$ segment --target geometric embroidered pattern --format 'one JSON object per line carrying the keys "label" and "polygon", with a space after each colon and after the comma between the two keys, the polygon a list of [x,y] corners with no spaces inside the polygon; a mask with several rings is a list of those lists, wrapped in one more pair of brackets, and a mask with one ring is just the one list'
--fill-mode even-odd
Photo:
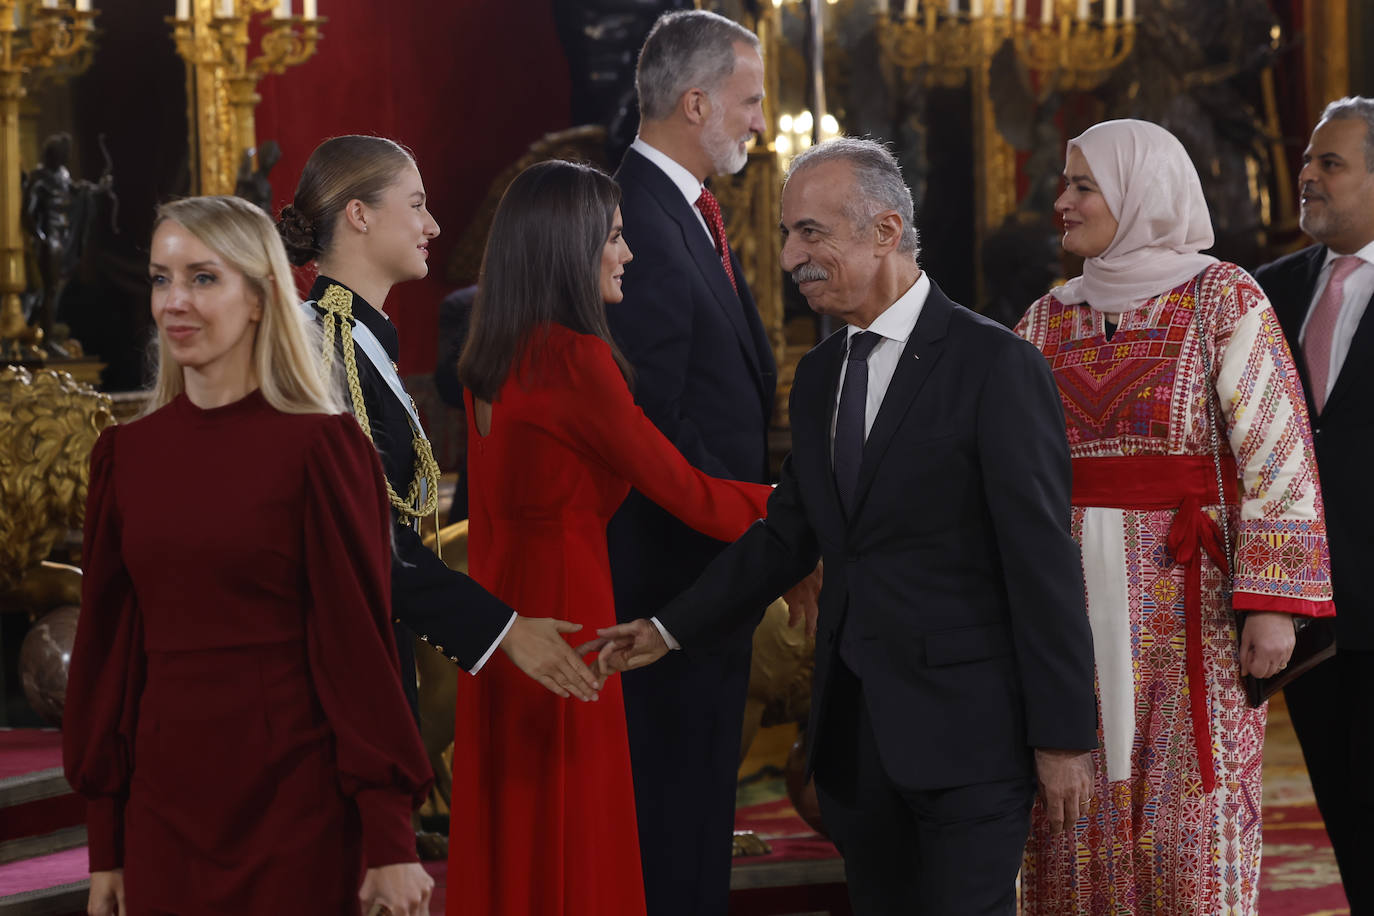
{"label": "geometric embroidered pattern", "polygon": [[[1222,593],[1223,576],[1209,558],[1202,563],[1202,666],[1217,788],[1204,793],[1190,716],[1184,609],[1185,576],[1167,547],[1175,509],[1120,510],[1124,551],[1110,556],[1084,546],[1084,567],[1117,569],[1126,586],[1108,612],[1125,617],[1130,667],[1119,675],[1135,712],[1129,778],[1109,782],[1101,752],[1095,752],[1096,787],[1088,815],[1059,837],[1050,837],[1042,807],[1037,804],[1022,871],[1023,916],[1150,914],[1157,916],[1247,916],[1255,913],[1261,852],[1260,769],[1266,708],[1249,709],[1240,683],[1234,612]],[[1218,399],[1222,416],[1221,447],[1233,453],[1240,476],[1241,506],[1227,508],[1234,561],[1234,606],[1322,614],[1330,602],[1329,557],[1305,402],[1286,344],[1271,307],[1252,278],[1237,266],[1222,263],[1122,316],[1111,341],[1106,338],[1102,314],[1083,304],[1066,306],[1050,294],[1035,302],[1016,329],[1043,352],[1059,385],[1072,457],[1212,456],[1206,409]],[[1081,545],[1085,517],[1108,509],[1074,507],[1074,535]],[[1203,378],[1203,346],[1209,351],[1214,376]],[[1195,309],[1204,308],[1199,335]]]}

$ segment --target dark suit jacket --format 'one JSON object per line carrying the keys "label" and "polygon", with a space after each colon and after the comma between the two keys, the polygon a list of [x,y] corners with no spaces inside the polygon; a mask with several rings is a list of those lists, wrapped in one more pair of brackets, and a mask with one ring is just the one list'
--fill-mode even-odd
{"label": "dark suit jacket", "polygon": [[[624,236],[634,256],[623,277],[624,302],[607,307],[613,337],[635,369],[634,395],[646,414],[694,466],[714,476],[763,483],[767,474],[767,430],[776,389],[776,368],[770,346],[738,259],[731,254],[740,294],[731,288],[712,244],[682,194],[663,171],[632,149],[627,153],[615,178],[621,189]],[[607,530],[618,607],[624,619],[644,616],[691,582],[722,545],[687,528],[636,492],[632,493]]]}
{"label": "dark suit jacket", "polygon": [[[1329,537],[1338,645],[1347,649],[1374,650],[1374,566],[1369,562],[1374,553],[1374,493],[1369,484],[1370,455],[1374,455],[1374,302],[1366,309],[1322,415],[1316,415],[1310,391],[1307,396]],[[1305,392],[1310,386],[1298,339],[1328,248],[1317,244],[1259,268],[1254,274],[1274,308],[1296,362]]]}
{"label": "dark suit jacket", "polygon": [[865,696],[885,769],[905,789],[932,789],[1027,776],[1033,747],[1089,749],[1097,746],[1093,658],[1079,553],[1070,533],[1070,461],[1059,394],[1040,352],[999,325],[956,306],[934,284],[866,441],[853,518],[845,518],[834,484],[829,433],[847,332],[843,328],[805,356],[798,366],[791,401],[793,448],[767,514],[715,561],[692,588],[659,613],[660,622],[686,647],[715,638],[740,613],[774,597],[811,569],[819,552],[825,560],[807,761],[825,738],[828,715],[853,715],[853,710],[827,709],[829,677],[837,660],[841,627],[858,627]]}

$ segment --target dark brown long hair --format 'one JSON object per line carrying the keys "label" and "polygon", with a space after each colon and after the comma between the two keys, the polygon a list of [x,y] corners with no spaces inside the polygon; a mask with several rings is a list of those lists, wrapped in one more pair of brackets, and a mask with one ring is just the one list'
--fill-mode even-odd
{"label": "dark brown long hair", "polygon": [[371,206],[377,206],[384,191],[394,183],[402,169],[415,163],[410,150],[389,139],[363,135],[345,135],[325,140],[312,152],[302,172],[292,203],[282,209],[277,225],[292,264],[302,266],[330,251],[339,215],[350,200],[358,199]]}
{"label": "dark brown long hair", "polygon": [[503,196],[494,217],[484,255],[469,335],[458,363],[459,380],[479,399],[494,402],[523,348],[552,322],[575,331],[596,336],[607,342],[627,384],[632,381],[632,370],[610,334],[600,287],[601,257],[621,195],[618,186],[606,175],[592,166],[552,159],[529,167],[513,180]]}

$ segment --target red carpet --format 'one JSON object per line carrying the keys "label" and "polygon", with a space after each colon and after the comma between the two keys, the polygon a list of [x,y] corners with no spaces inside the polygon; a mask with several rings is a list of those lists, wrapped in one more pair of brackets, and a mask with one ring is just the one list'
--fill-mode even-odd
{"label": "red carpet", "polygon": [[1313,804],[1299,805],[1269,805],[1264,812],[1264,845],[1259,912],[1267,916],[1346,916],[1350,911],[1340,885],[1340,880],[1320,816]]}
{"label": "red carpet", "polygon": [[768,843],[772,851],[767,855],[736,859],[740,863],[760,863],[838,858],[838,853],[832,843],[816,834],[796,812],[788,799],[784,798],[738,808],[736,818],[736,829],[753,831]]}
{"label": "red carpet", "polygon": [[0,897],[36,890],[86,879],[89,875],[87,848],[83,846],[41,857],[17,861],[0,866]]}
{"label": "red carpet", "polygon": [[50,768],[61,768],[62,762],[61,733],[52,729],[0,729],[0,780]]}

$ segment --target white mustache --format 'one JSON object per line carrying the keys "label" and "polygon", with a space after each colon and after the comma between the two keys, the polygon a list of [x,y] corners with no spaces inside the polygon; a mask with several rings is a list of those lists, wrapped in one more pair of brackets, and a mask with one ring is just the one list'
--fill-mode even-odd
{"label": "white mustache", "polygon": [[800,266],[791,272],[791,276],[795,283],[799,284],[804,282],[822,280],[829,280],[829,274],[824,269],[817,265],[808,263]]}

